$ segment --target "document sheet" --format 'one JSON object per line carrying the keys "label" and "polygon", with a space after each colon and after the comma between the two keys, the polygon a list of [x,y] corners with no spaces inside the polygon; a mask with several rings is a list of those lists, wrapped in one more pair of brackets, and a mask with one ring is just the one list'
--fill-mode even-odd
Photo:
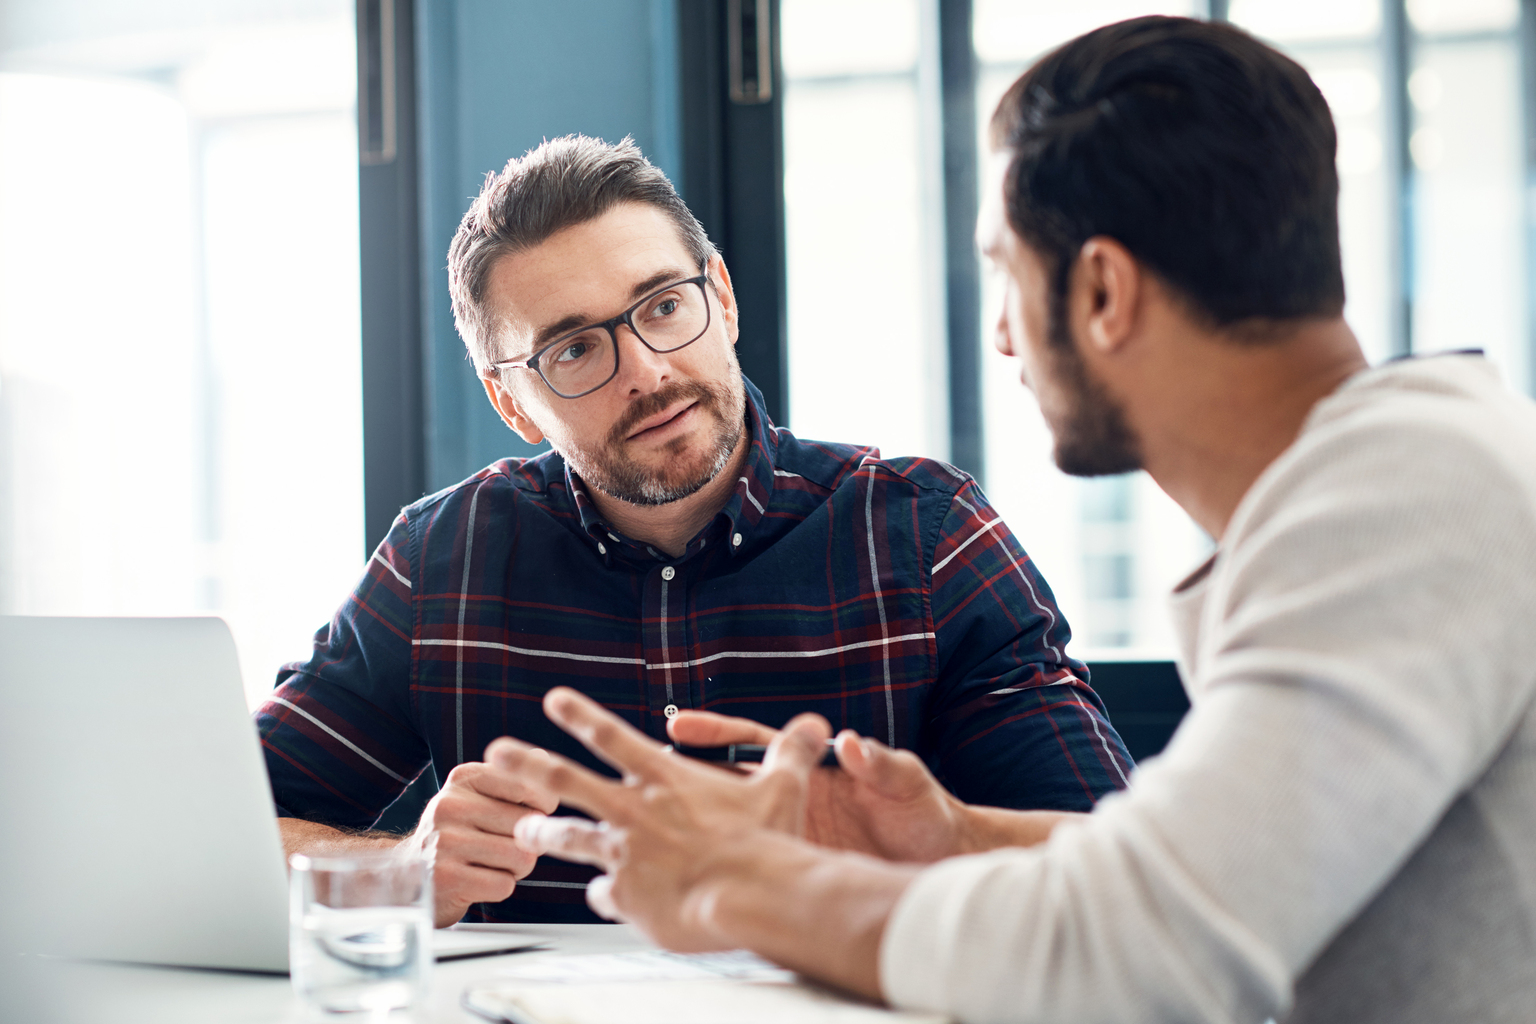
{"label": "document sheet", "polygon": [[747,952],[685,954],[654,950],[634,952],[548,958],[508,965],[497,976],[466,991],[463,1006],[482,1017],[511,1024],[605,1024],[621,1018],[628,1024],[945,1024],[949,1018],[892,1011],[816,986]]}

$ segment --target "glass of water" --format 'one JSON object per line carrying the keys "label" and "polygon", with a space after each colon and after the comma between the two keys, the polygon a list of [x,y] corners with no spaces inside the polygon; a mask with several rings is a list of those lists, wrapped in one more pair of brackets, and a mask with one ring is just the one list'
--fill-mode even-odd
{"label": "glass of water", "polygon": [[291,857],[290,967],[293,986],[310,1020],[333,1020],[344,1017],[402,1021],[425,1013],[432,961],[433,904],[430,856],[383,851],[345,856],[310,857],[298,854]]}

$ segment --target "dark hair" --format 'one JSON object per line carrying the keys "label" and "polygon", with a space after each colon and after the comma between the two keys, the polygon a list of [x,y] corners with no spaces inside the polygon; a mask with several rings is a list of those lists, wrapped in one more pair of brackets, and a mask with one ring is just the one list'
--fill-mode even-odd
{"label": "dark hair", "polygon": [[510,159],[501,173],[488,174],[482,189],[462,219],[448,252],[449,288],[456,325],[481,373],[496,361],[493,332],[484,302],[487,277],[498,258],[534,247],[562,229],[598,218],[618,204],[629,202],[652,205],[671,217],[691,258],[702,270],[716,251],[702,227],[662,171],[650,163],[628,136],[615,145],[578,134],[544,141],[522,157]]}
{"label": "dark hair", "polygon": [[1005,180],[1006,209],[1012,228],[1047,260],[1057,294],[1063,297],[1081,245],[1095,235],[1114,237],[1215,326],[1340,315],[1344,301],[1337,214],[1336,134],[1328,107],[1316,85],[1298,64],[1231,25],[1155,15],[1112,24],[1078,37],[1045,56],[1016,81],[1001,100],[991,121],[992,145],[1013,155]]}

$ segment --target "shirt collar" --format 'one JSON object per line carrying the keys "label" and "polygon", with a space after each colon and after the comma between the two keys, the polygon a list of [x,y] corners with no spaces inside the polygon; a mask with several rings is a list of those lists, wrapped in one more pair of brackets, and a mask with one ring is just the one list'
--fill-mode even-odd
{"label": "shirt collar", "polygon": [[618,552],[637,560],[663,560],[678,563],[693,557],[702,549],[722,543],[733,556],[750,548],[772,493],[778,444],[777,429],[767,415],[762,394],[750,380],[743,377],[746,398],[749,451],[740,476],[725,506],[690,542],[682,555],[674,559],[659,549],[623,536],[603,519],[584,482],[566,462],[565,467],[566,483],[582,529],[590,538],[608,565]]}
{"label": "shirt collar", "polygon": [[750,548],[774,489],[776,460],[778,452],[778,431],[767,414],[761,392],[743,376],[747,401],[747,425],[750,448],[740,476],[729,500],[713,522],[725,524],[725,541],[732,556]]}

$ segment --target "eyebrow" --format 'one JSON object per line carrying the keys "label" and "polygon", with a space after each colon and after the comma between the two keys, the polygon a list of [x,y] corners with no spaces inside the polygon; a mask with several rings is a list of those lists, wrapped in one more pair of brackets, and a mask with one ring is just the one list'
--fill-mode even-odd
{"label": "eyebrow", "polygon": [[[534,334],[531,354],[537,352],[547,343],[563,335],[605,319],[584,313],[573,313],[541,328]],[[637,301],[667,283],[685,279],[690,276],[687,270],[667,267],[638,282],[632,287],[629,297],[631,302]]]}

